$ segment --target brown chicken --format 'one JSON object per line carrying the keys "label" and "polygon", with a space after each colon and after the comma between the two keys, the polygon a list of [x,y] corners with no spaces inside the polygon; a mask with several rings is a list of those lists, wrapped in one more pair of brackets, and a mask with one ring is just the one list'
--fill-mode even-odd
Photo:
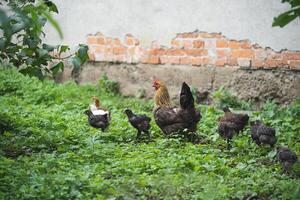
{"label": "brown chicken", "polygon": [[167,135],[181,131],[186,130],[189,132],[193,132],[196,131],[196,127],[201,118],[200,112],[195,109],[194,104],[194,99],[189,86],[183,81],[180,96],[180,108],[172,107],[167,87],[163,83],[158,80],[153,82],[153,86],[156,91],[154,99],[155,103],[155,106],[153,110],[155,121],[162,131]]}
{"label": "brown chicken", "polygon": [[225,107],[223,110],[225,114],[224,115],[224,116],[220,118],[219,122],[219,126],[218,130],[220,135],[222,138],[227,140],[227,147],[229,150],[230,146],[230,142],[234,135],[235,134],[237,134],[244,129],[244,128],[247,124],[249,119],[249,116],[246,114],[240,114],[232,113],[228,107]]}

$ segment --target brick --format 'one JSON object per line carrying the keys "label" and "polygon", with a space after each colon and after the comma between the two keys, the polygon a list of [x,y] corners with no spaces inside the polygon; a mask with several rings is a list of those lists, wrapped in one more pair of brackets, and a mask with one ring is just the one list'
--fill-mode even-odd
{"label": "brick", "polygon": [[180,43],[182,43],[178,40],[174,39],[172,40],[171,41],[171,46],[174,48],[180,48],[181,47]]}
{"label": "brick", "polygon": [[205,42],[204,47],[209,49],[210,48],[216,48],[216,40],[205,40]]}
{"label": "brick", "polygon": [[227,57],[230,53],[229,49],[217,49],[216,52],[218,58],[222,58]]}
{"label": "brick", "polygon": [[300,70],[300,60],[290,60],[288,63],[291,69],[298,70]]}
{"label": "brick", "polygon": [[254,52],[255,55],[255,59],[260,60],[265,60],[266,59],[268,55],[266,50],[262,49],[256,49]]}
{"label": "brick", "polygon": [[117,46],[121,46],[121,42],[120,39],[116,38],[113,39],[113,44]]}
{"label": "brick", "polygon": [[120,62],[126,62],[127,60],[126,61],[126,56],[124,55],[115,55],[114,57],[115,59],[113,60]]}
{"label": "brick", "polygon": [[101,45],[105,45],[106,43],[105,38],[103,37],[97,37],[96,40],[96,44]]}
{"label": "brick", "polygon": [[300,60],[300,52],[290,52],[289,51],[281,53],[283,54],[283,59],[288,60]]}
{"label": "brick", "polygon": [[220,38],[223,36],[219,33],[214,33],[200,32],[199,35],[200,37],[205,38]]}
{"label": "brick", "polygon": [[235,49],[231,51],[231,58],[239,58],[240,52],[240,50],[237,50]]}
{"label": "brick", "polygon": [[230,66],[238,66],[237,58],[231,58],[227,59],[227,60],[226,64]]}
{"label": "brick", "polygon": [[263,67],[265,65],[264,61],[260,60],[253,60],[251,63],[251,67],[258,68]]}
{"label": "brick", "polygon": [[105,51],[105,47],[103,46],[96,46],[95,48],[94,46],[94,51],[97,53],[104,53]]}
{"label": "brick", "polygon": [[238,41],[230,40],[228,43],[228,47],[232,49],[237,49],[241,47],[240,43]]}
{"label": "brick", "polygon": [[192,56],[203,56],[208,55],[208,54],[207,50],[201,49],[188,49],[184,51],[187,53],[185,54]]}
{"label": "brick", "polygon": [[237,59],[238,66],[245,67],[250,67],[250,59],[240,58]]}
{"label": "brick", "polygon": [[143,57],[141,60],[142,63],[156,64],[160,64],[160,58],[157,56],[151,56],[147,57]]}
{"label": "brick", "polygon": [[148,62],[152,64],[159,64],[160,62],[160,58],[157,56],[151,56],[150,55],[149,60]]}
{"label": "brick", "polygon": [[164,64],[169,63],[169,57],[167,56],[161,56],[160,59],[161,63]]}
{"label": "brick", "polygon": [[149,55],[154,56],[159,55],[160,50],[158,49],[150,49],[148,53]]}
{"label": "brick", "polygon": [[223,39],[219,40],[217,40],[216,43],[216,47],[219,48],[227,48],[228,46],[228,41]]}
{"label": "brick", "polygon": [[224,66],[226,62],[226,59],[218,59],[215,61],[215,65],[218,66]]}
{"label": "brick", "polygon": [[187,65],[192,64],[192,58],[190,57],[183,57],[179,59],[180,64]]}
{"label": "brick", "polygon": [[242,50],[243,49],[251,49],[251,46],[250,41],[246,40],[244,40],[240,42]]}
{"label": "brick", "polygon": [[254,51],[250,49],[248,50],[249,49],[237,50],[235,49],[231,51],[231,57],[234,58],[253,58],[254,56]]}
{"label": "brick", "polygon": [[194,40],[193,43],[193,47],[196,48],[203,48],[204,46],[204,42],[201,40]]}
{"label": "brick", "polygon": [[184,40],[182,43],[184,49],[190,49],[192,46],[192,41],[188,40]]}
{"label": "brick", "polygon": [[249,49],[250,50],[246,49],[243,49],[245,50],[240,50],[239,53],[239,57],[242,58],[253,58],[254,56],[254,51]]}
{"label": "brick", "polygon": [[135,46],[139,45],[139,41],[130,34],[126,34],[125,39],[125,44],[129,46],[134,46],[135,44]]}
{"label": "brick", "polygon": [[208,57],[204,57],[206,58],[202,58],[202,64],[206,65],[207,64],[212,64],[212,60]]}
{"label": "brick", "polygon": [[167,51],[168,56],[169,55],[176,56],[181,56],[185,55],[187,50],[177,49],[170,49],[168,50]]}
{"label": "brick", "polygon": [[282,61],[271,59],[267,59],[265,62],[265,66],[272,68],[275,68],[281,66],[283,64]]}
{"label": "brick", "polygon": [[90,45],[98,43],[97,42],[97,37],[92,35],[89,35],[87,38],[87,44]]}
{"label": "brick", "polygon": [[134,44],[134,39],[132,38],[126,38],[125,43],[125,44],[129,46],[133,46]]}
{"label": "brick", "polygon": [[107,54],[113,54],[113,48],[108,46],[104,49],[104,53]]}
{"label": "brick", "polygon": [[113,48],[113,54],[117,54],[115,55],[121,54],[125,54],[126,52],[126,48],[122,47],[117,47]]}
{"label": "brick", "polygon": [[199,57],[193,57],[192,60],[192,65],[194,65],[198,66],[202,64],[203,62],[203,58]]}
{"label": "brick", "polygon": [[180,64],[180,58],[178,57],[169,57],[169,63],[172,64]]}
{"label": "brick", "polygon": [[177,34],[177,38],[197,38],[199,34],[196,32],[191,32],[189,33],[181,33]]}

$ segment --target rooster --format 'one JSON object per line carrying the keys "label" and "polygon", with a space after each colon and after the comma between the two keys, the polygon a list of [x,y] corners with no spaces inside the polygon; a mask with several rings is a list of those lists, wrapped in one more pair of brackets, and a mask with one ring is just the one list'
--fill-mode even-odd
{"label": "rooster", "polygon": [[145,115],[137,115],[133,113],[130,109],[127,109],[123,112],[126,114],[131,125],[138,130],[137,136],[136,139],[139,139],[141,135],[142,131],[143,132],[148,135],[148,138],[150,138],[150,135],[149,130],[151,126],[150,125],[151,118]]}
{"label": "rooster", "polygon": [[237,134],[244,129],[244,128],[247,124],[249,119],[249,116],[246,114],[240,114],[232,113],[230,109],[228,107],[224,107],[226,108],[223,108],[224,113],[225,113],[223,117],[220,118],[219,123],[218,131],[220,136],[225,139],[227,140],[227,147],[229,150],[230,146],[230,142],[234,135],[235,134]]}
{"label": "rooster", "polygon": [[275,128],[269,127],[263,124],[262,123],[262,122],[258,120],[254,122],[249,123],[251,124],[251,137],[256,144],[258,145],[265,144],[269,144],[272,148],[276,143]]}
{"label": "rooster", "polygon": [[88,117],[88,122],[91,126],[95,128],[100,128],[103,132],[109,125],[110,117],[110,113],[106,110],[100,108],[100,102],[98,98],[96,97],[92,97],[93,102],[89,107],[89,109],[84,112]]}
{"label": "rooster", "polygon": [[289,172],[292,166],[297,162],[298,158],[296,154],[292,151],[286,147],[282,147],[278,149],[277,154],[277,158],[278,160],[282,166],[285,172]]}
{"label": "rooster", "polygon": [[153,83],[153,87],[154,87],[156,91],[154,99],[155,103],[155,106],[153,110],[155,121],[160,128],[165,134],[170,135],[171,133],[175,133],[180,131],[187,130],[188,132],[192,132],[196,131],[196,127],[201,118],[200,112],[195,109],[194,104],[194,99],[189,86],[183,81],[180,96],[180,108],[172,107],[167,87],[159,80],[155,80]]}

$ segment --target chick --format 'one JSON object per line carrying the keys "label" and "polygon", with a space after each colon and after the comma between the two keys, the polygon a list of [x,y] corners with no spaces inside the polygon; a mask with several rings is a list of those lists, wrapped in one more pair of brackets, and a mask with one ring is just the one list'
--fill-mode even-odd
{"label": "chick", "polygon": [[108,114],[100,115],[94,115],[91,110],[87,110],[83,113],[86,114],[88,117],[88,122],[92,127],[101,129],[103,132],[109,125],[109,116]]}
{"label": "chick", "polygon": [[228,107],[224,107],[226,108],[223,108],[224,114],[219,120],[219,125],[218,130],[219,134],[222,138],[227,140],[227,149],[230,149],[230,142],[234,135],[237,134],[242,131],[247,124],[249,119],[249,116],[246,114],[238,114],[231,112],[231,111]]}
{"label": "chick", "polygon": [[137,115],[133,113],[130,109],[126,109],[124,112],[127,116],[130,123],[134,128],[138,130],[136,139],[139,139],[141,137],[141,133],[144,132],[146,135],[147,133],[148,138],[150,138],[150,135],[149,130],[151,126],[150,125],[151,118],[145,115]]}
{"label": "chick", "polygon": [[255,143],[259,145],[263,144],[267,144],[271,146],[272,147],[275,145],[277,140],[275,134],[275,129],[271,127],[265,125],[260,121],[258,120],[254,122],[251,122],[251,137]]}
{"label": "chick", "polygon": [[296,154],[293,151],[286,147],[282,147],[278,149],[277,154],[277,158],[280,163],[282,166],[285,172],[289,172],[292,166],[297,162],[298,158]]}

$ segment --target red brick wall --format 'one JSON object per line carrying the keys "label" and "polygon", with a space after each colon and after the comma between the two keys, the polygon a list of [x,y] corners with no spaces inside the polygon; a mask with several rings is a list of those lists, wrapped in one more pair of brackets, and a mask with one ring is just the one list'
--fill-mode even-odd
{"label": "red brick wall", "polygon": [[90,49],[89,54],[90,60],[95,61],[123,62],[128,63],[168,64],[192,65],[197,66],[210,65],[221,66],[236,66],[256,68],[268,68],[266,69],[281,67],[297,70],[300,70],[300,51],[294,51],[284,50],[277,52],[269,48],[264,48],[257,44],[253,44],[248,40],[243,40],[239,41],[229,39],[219,33],[195,32],[189,33],[179,33],[170,43],[170,47],[164,47],[154,41],[149,48],[145,48],[140,45],[139,40],[134,37],[130,34],[126,34],[124,42],[117,38],[109,38],[100,33],[93,35],[89,35],[87,38],[87,43]]}

